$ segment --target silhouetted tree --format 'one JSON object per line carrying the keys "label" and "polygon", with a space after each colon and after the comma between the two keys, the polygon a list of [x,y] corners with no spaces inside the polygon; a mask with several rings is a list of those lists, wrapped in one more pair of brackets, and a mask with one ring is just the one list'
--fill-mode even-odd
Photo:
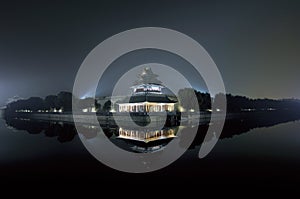
{"label": "silhouetted tree", "polygon": [[111,110],[112,106],[112,102],[109,100],[105,102],[103,106],[103,111],[108,112]]}
{"label": "silhouetted tree", "polygon": [[61,108],[57,106],[59,106],[58,101],[58,97],[55,95],[48,95],[50,96],[46,96],[45,101],[45,106],[46,110],[50,110],[56,108],[54,109],[58,109]]}
{"label": "silhouetted tree", "polygon": [[33,97],[29,98],[28,100],[26,100],[28,105],[28,109],[32,111],[33,112],[37,112],[39,110],[44,110],[45,108],[45,104],[43,99],[39,97]]}
{"label": "silhouetted tree", "polygon": [[95,104],[96,111],[99,112],[101,111],[101,104],[96,101]]}
{"label": "silhouetted tree", "polygon": [[209,93],[201,93],[202,99],[203,99],[201,104],[200,105],[200,110],[204,110],[204,111],[208,109],[211,109],[211,97]]}
{"label": "silhouetted tree", "polygon": [[65,112],[71,112],[72,110],[72,100],[73,96],[72,93],[68,92],[60,92],[57,96],[58,104],[63,110]]}

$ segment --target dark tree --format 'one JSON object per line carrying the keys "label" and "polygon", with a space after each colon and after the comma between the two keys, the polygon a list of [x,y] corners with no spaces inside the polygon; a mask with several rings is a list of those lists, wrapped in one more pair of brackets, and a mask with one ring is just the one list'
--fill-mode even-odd
{"label": "dark tree", "polygon": [[100,113],[101,108],[101,104],[96,101],[95,103],[95,107],[98,113],[99,111]]}
{"label": "dark tree", "polygon": [[32,97],[28,99],[26,103],[27,103],[27,108],[33,112],[37,112],[39,110],[44,110],[45,108],[45,103],[43,99],[39,97]]}
{"label": "dark tree", "polygon": [[59,106],[58,103],[58,97],[55,95],[50,95],[46,97],[45,100],[45,108],[48,110],[56,108]]}
{"label": "dark tree", "polygon": [[108,112],[111,110],[112,106],[112,102],[109,100],[105,102],[103,106],[103,111]]}
{"label": "dark tree", "polygon": [[72,110],[72,100],[73,96],[72,93],[68,92],[63,92],[65,91],[61,92],[57,95],[57,101],[58,99],[57,105],[61,107],[62,108],[64,112],[71,112]]}
{"label": "dark tree", "polygon": [[202,103],[200,105],[200,109],[204,111],[209,110],[207,109],[211,109],[211,97],[209,93],[201,93],[202,99]]}

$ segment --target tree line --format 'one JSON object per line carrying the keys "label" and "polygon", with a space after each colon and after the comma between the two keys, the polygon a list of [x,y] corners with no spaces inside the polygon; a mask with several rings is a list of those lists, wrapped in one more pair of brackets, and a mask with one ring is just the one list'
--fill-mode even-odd
{"label": "tree line", "polygon": [[202,112],[203,111],[211,110],[211,102],[215,102],[215,108],[218,109],[218,105],[221,101],[222,98],[226,97],[227,107],[227,112],[236,113],[236,112],[255,111],[278,110],[300,110],[300,99],[266,99],[268,98],[260,99],[253,99],[243,96],[234,95],[230,94],[218,94],[212,98],[209,93],[202,93],[196,90],[189,88],[179,90],[178,95],[178,99],[182,107],[187,110],[195,109],[199,108]]}
{"label": "tree line", "polygon": [[[44,99],[39,97],[31,97],[27,99],[23,99],[9,103],[6,108],[5,113],[7,114],[11,114],[17,112],[56,112],[71,113],[72,111],[72,100],[75,100],[75,104],[76,102],[81,109],[86,108],[95,107],[96,110],[99,110],[101,107],[101,105],[97,103],[95,99],[91,98],[81,99],[75,98],[72,93],[63,91],[64,92],[61,92],[56,95],[50,95],[45,97]],[[103,107],[107,107],[107,105]]]}
{"label": "tree line", "polygon": [[[226,97],[227,103],[227,112],[259,111],[270,110],[300,110],[300,100],[296,99],[282,99],[278,100],[272,99],[253,99],[243,96],[236,96],[229,94],[217,94],[213,99],[209,93],[203,93],[190,88],[186,88],[184,89],[180,89],[177,96],[178,101],[177,108],[180,106],[186,111],[192,110],[211,111],[211,105],[213,101],[218,109],[218,103],[222,97]],[[44,98],[36,97],[31,97],[28,99],[19,100],[8,104],[5,112],[9,114],[21,111],[28,110],[31,112],[55,112],[59,109],[59,112],[70,113],[72,112],[72,101],[73,99],[80,109],[85,109],[89,112],[93,112],[90,110],[94,107],[94,112],[109,112],[112,108],[113,104],[110,100],[106,101],[103,105],[99,104],[94,98],[79,99],[74,97],[72,93],[63,91],[56,95],[50,95]]]}

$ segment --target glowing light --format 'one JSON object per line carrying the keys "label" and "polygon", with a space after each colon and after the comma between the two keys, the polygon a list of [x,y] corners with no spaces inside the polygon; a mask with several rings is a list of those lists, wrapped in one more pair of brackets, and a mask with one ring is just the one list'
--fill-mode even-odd
{"label": "glowing light", "polygon": [[113,107],[110,111],[110,112],[115,113],[116,111]]}
{"label": "glowing light", "polygon": [[181,106],[178,107],[179,112],[185,112],[185,109]]}

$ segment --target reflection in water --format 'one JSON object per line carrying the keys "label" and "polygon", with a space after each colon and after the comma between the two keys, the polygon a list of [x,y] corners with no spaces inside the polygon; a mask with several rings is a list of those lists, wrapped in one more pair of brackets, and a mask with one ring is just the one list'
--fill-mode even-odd
{"label": "reflection in water", "polygon": [[[177,136],[186,136],[192,128],[198,128],[198,132],[190,148],[194,148],[199,145],[201,145],[206,134],[208,127],[213,124],[207,122],[198,126],[196,125],[185,125],[168,127],[161,129],[150,128],[146,130],[144,129],[131,129],[126,127],[108,126],[102,126],[103,132],[113,143],[122,148],[133,152],[146,153],[158,151],[162,150],[169,142]],[[226,120],[224,128],[220,138],[229,138],[249,131],[254,128],[267,127],[286,122],[298,120],[300,119],[300,113],[287,111],[273,111],[269,112],[265,112],[241,114],[236,117],[231,117],[231,119]],[[18,130],[25,130],[31,134],[43,134],[48,137],[57,137],[58,142],[67,142],[72,140],[77,133],[73,123],[39,121],[19,118],[6,118],[6,123],[8,126]],[[98,126],[88,125],[83,124],[80,128],[82,128],[83,136],[87,139],[92,139],[99,135],[100,130]],[[180,135],[178,133],[180,128]]]}
{"label": "reflection in water", "polygon": [[157,129],[146,129],[142,130],[136,129],[127,129],[119,128],[119,134],[118,138],[133,140],[139,141],[147,143],[152,141],[156,141],[166,139],[172,138],[176,137],[176,131],[175,131],[177,127],[173,128]]}
{"label": "reflection in water", "polygon": [[151,153],[159,151],[165,148],[168,143],[174,138],[175,138],[179,128],[178,126],[172,126],[174,127],[169,127],[161,129],[153,129],[155,128],[147,129],[128,129],[120,128],[119,127],[117,139],[121,139],[127,144],[127,148],[125,145],[125,147],[118,143],[114,143],[118,146],[126,150],[134,152],[143,153]]}
{"label": "reflection in water", "polygon": [[6,122],[7,126],[13,127],[14,129],[19,130],[24,130],[31,134],[38,134],[43,133],[47,137],[57,137],[58,142],[68,142],[74,139],[76,132],[74,125],[70,123],[56,122],[51,122],[39,121],[27,119],[16,118],[12,118],[10,119],[6,119]]}
{"label": "reflection in water", "polygon": [[[270,127],[275,125],[292,121],[296,121],[300,119],[300,112],[294,111],[296,112],[290,111],[260,111],[262,112],[257,112],[240,114],[230,119],[226,120],[224,127],[220,136],[220,139],[229,138],[245,133],[246,133],[255,128]],[[214,125],[209,123],[207,124],[199,125],[197,134],[193,142],[190,147],[191,149],[197,147],[195,146],[201,145],[203,141],[207,131],[209,125]],[[197,128],[195,127],[186,127],[189,128]],[[210,140],[214,139],[213,135]]]}

